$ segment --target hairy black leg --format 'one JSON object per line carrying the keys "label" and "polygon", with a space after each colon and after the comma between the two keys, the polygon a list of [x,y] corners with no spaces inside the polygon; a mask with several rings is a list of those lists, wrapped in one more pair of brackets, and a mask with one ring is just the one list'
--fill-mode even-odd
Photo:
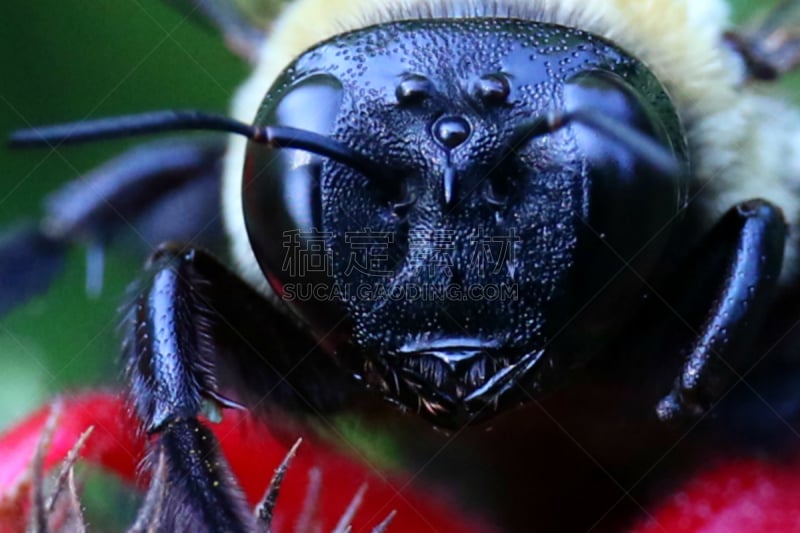
{"label": "hairy black leg", "polygon": [[752,200],[740,204],[729,210],[701,244],[699,252],[691,259],[689,268],[699,285],[690,287],[687,294],[701,294],[706,302],[705,319],[688,352],[682,371],[671,392],[658,403],[657,414],[663,421],[684,416],[698,416],[723,395],[736,377],[738,369],[754,355],[751,350],[773,298],[777,281],[780,274],[786,237],[786,225],[780,210],[764,200]]}
{"label": "hairy black leg", "polygon": [[65,252],[70,245],[83,244],[96,251],[120,235],[128,225],[134,226],[138,234],[153,243],[179,239],[207,244],[215,242],[221,232],[219,223],[208,223],[218,219],[219,179],[226,139],[221,136],[198,139],[170,139],[134,147],[80,178],[68,183],[45,200],[44,213],[39,223],[12,228],[0,234],[0,271],[3,281],[3,290],[0,299],[0,315],[45,290],[61,270]]}
{"label": "hairy black leg", "polygon": [[[170,488],[162,522],[183,527],[187,520],[191,521],[191,531],[247,531],[252,525],[252,516],[244,509],[240,495],[217,449],[216,441],[210,431],[198,422],[197,415],[203,411],[213,418],[221,407],[243,404],[253,407],[259,404],[291,410],[332,408],[343,399],[348,387],[328,356],[319,351],[311,339],[299,331],[294,322],[274,309],[272,305],[206,253],[198,250],[164,247],[149,261],[149,281],[129,312],[125,349],[130,377],[132,402],[147,431],[156,436],[154,451],[165,454]],[[269,421],[278,424],[278,415]]]}
{"label": "hairy black leg", "polygon": [[750,79],[761,81],[773,81],[800,66],[800,6],[796,0],[782,0],[775,8],[753,27],[735,32],[727,32],[725,36],[727,44],[739,54],[743,61]]}

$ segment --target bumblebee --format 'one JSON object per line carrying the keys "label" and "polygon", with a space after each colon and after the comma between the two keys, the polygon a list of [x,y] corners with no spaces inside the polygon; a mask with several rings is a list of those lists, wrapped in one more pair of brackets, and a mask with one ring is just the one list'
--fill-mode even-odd
{"label": "bumblebee", "polygon": [[784,299],[796,285],[798,203],[794,189],[800,116],[793,106],[763,92],[763,82],[795,67],[797,41],[776,20],[792,10],[788,2],[754,34],[728,33],[727,5],[718,1],[565,1],[299,0],[287,6],[266,35],[236,17],[234,7],[208,10],[235,49],[256,61],[254,72],[234,98],[233,119],[196,112],[169,111],[16,132],[10,142],[19,146],[57,144],[178,130],[210,130],[236,134],[227,143],[155,144],[129,158],[107,167],[104,192],[71,191],[55,202],[46,226],[27,236],[60,245],[83,231],[103,233],[109,202],[138,213],[159,197],[184,187],[222,161],[222,213],[231,245],[232,271],[203,249],[167,244],[152,255],[134,301],[125,314],[125,354],[132,403],[157,452],[168,457],[175,494],[165,512],[169,524],[200,531],[247,531],[253,528],[223,467],[203,468],[196,456],[216,457],[212,434],[196,419],[201,412],[214,419],[222,408],[255,408],[266,400],[270,410],[329,412],[379,398],[449,431],[519,413],[518,407],[566,390],[573,382],[644,383],[634,418],[665,425],[691,422],[706,415],[761,360],[772,313],[786,315]]}

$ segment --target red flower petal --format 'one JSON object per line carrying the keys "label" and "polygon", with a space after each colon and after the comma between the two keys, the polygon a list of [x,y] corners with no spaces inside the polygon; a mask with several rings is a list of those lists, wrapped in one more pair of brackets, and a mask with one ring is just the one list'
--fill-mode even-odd
{"label": "red flower petal", "polygon": [[697,475],[666,499],[650,519],[635,528],[631,533],[752,533],[775,532],[785,533],[800,532],[800,459],[784,465],[753,459],[731,461]]}
{"label": "red flower petal", "polygon": [[[368,489],[353,525],[353,531],[367,530],[394,510],[398,511],[390,530],[396,533],[424,531],[470,532],[491,531],[491,527],[464,514],[428,488],[408,485],[399,477],[387,478],[361,463],[307,436],[283,483],[275,518],[276,529],[293,524],[300,514],[307,493],[309,473],[316,468],[321,471],[323,488],[318,517],[324,530],[331,530],[361,485],[366,482]],[[632,528],[631,533],[669,532],[674,533],[752,533],[765,531],[800,532],[800,456],[793,461],[781,464],[752,459],[730,461],[696,475],[662,502],[651,518]],[[137,435],[123,400],[113,393],[92,392],[59,400],[63,413],[58,420],[45,461],[45,468],[49,469],[61,462],[84,430],[90,426],[96,427],[80,454],[84,460],[101,466],[132,483],[144,449],[144,439]],[[244,413],[227,412],[224,422],[213,427],[233,470],[252,504],[262,497],[274,469],[284,457],[291,443]],[[19,531],[24,527],[29,496],[31,463],[54,404],[50,404],[36,412],[0,437],[0,533]]]}
{"label": "red flower petal", "polygon": [[[307,494],[309,473],[317,468],[321,472],[323,489],[318,504],[317,518],[325,530],[332,530],[360,486],[366,483],[368,488],[353,524],[353,531],[368,531],[394,510],[398,511],[389,530],[395,533],[432,531],[462,533],[493,531],[488,524],[467,516],[446,502],[444,497],[425,487],[411,486],[398,477],[389,478],[307,436],[283,482],[274,520],[275,530],[281,530],[281,524],[292,525],[300,514]],[[59,400],[62,409],[45,460],[45,471],[61,462],[86,428],[96,427],[79,454],[83,460],[103,467],[130,482],[134,482],[137,467],[144,452],[144,438],[135,431],[136,424],[129,416],[125,403],[118,395],[93,391]],[[249,500],[254,504],[262,497],[274,470],[285,456],[292,442],[279,438],[264,425],[242,412],[226,412],[225,420],[212,428],[222,444],[223,451]],[[28,497],[30,466],[53,404],[39,410],[0,437],[0,532],[17,530],[24,523]]]}
{"label": "red flower petal", "polygon": [[[293,523],[295,517],[300,515],[307,491],[309,472],[316,467],[320,469],[324,488],[319,508],[323,531],[331,531],[362,483],[366,483],[368,488],[358,512],[353,521],[353,531],[369,531],[394,510],[398,511],[390,527],[389,532],[490,532],[494,530],[489,524],[465,515],[464,511],[447,504],[443,496],[432,489],[417,485],[408,485],[399,477],[385,477],[361,463],[318,442],[314,442],[312,436],[304,439],[282,485],[275,516],[275,529],[282,530],[281,523]],[[227,459],[251,503],[255,503],[263,496],[275,467],[282,461],[288,450],[287,443],[268,431],[265,426],[255,422],[242,412],[229,413],[222,423],[213,428],[220,441]],[[253,453],[257,441],[257,453]]]}
{"label": "red flower petal", "polygon": [[[143,442],[135,437],[134,424],[128,416],[126,406],[116,395],[100,392],[91,392],[61,400],[63,413],[58,420],[45,458],[44,467],[48,470],[62,461],[82,433],[90,426],[95,426],[94,432],[81,453],[82,457],[91,463],[101,465],[127,480],[132,481],[135,477],[136,469],[143,455]],[[0,489],[0,497],[24,479],[27,473],[54,402],[41,408],[0,437]]]}
{"label": "red flower petal", "polygon": [[0,517],[0,533],[25,531],[32,479],[32,463],[54,406],[58,405],[60,410],[44,459],[44,469],[48,470],[62,461],[77,441],[83,431],[91,425],[95,428],[88,445],[81,450],[81,456],[90,462],[108,468],[127,480],[133,480],[137,466],[143,452],[142,443],[132,437],[131,427],[126,408],[115,396],[105,393],[89,393],[64,400],[58,400],[40,409],[0,436]]}

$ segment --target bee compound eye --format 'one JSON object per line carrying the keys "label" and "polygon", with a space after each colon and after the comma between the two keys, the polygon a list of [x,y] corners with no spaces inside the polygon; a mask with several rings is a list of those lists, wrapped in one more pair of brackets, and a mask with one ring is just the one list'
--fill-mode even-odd
{"label": "bee compound eye", "polygon": [[[247,149],[242,192],[244,215],[248,235],[253,252],[270,285],[280,296],[292,284],[330,285],[326,269],[297,270],[296,265],[324,263],[326,242],[322,227],[321,181],[325,167],[342,165],[310,151],[292,148],[276,149],[266,145],[251,142]],[[267,94],[255,125],[268,126],[284,126],[328,136],[332,135],[340,114],[343,95],[342,83],[335,77],[327,74],[314,74],[282,86],[280,79],[275,85],[281,92]],[[335,323],[340,317],[339,310],[317,302],[296,302],[291,306],[305,322],[323,328]],[[294,259],[287,264],[287,257]]]}
{"label": "bee compound eye", "polygon": [[[615,139],[602,135],[591,124],[575,124],[571,127],[575,143],[584,160],[587,192],[590,206],[586,222],[599,235],[603,235],[603,246],[610,246],[622,257],[637,257],[639,271],[645,273],[654,267],[665,244],[665,239],[653,239],[678,215],[685,188],[681,178],[660,172],[642,155],[644,151],[636,147],[637,139]],[[666,153],[678,158],[664,122],[668,112],[657,108],[654,100],[620,74],[601,70],[591,70],[573,77],[564,86],[564,106],[569,110],[590,109],[614,120],[652,142]]]}

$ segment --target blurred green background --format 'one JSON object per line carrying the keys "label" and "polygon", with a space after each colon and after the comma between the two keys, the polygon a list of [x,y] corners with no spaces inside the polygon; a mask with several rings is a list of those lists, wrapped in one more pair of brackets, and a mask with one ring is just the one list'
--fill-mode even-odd
{"label": "blurred green background", "polygon": [[[248,67],[225,48],[220,37],[159,0],[37,0],[33,2],[7,1],[0,3],[0,137],[16,128],[163,108],[192,108],[224,112],[237,84],[246,76]],[[142,250],[113,250],[108,259],[104,291],[98,299],[88,299],[84,289],[84,250],[74,250],[69,257],[66,275],[56,281],[48,293],[0,319],[0,429],[58,392],[118,384],[120,370],[117,308],[126,285],[138,274],[144,259]],[[0,147],[0,228],[22,217],[37,217],[44,196],[132,143],[117,141],[87,146],[15,152]],[[734,1],[738,18],[755,8],[764,8],[768,3]],[[788,92],[796,91],[796,84],[785,86]]]}
{"label": "blurred green background", "polygon": [[[0,57],[3,68],[0,80],[0,136],[20,127],[165,108],[193,108],[224,112],[235,88],[247,73],[247,66],[227,50],[219,36],[159,0],[73,0],[38,0],[34,2],[3,2],[0,8]],[[120,369],[116,311],[125,288],[141,267],[146,247],[127,253],[122,249],[108,255],[107,274],[103,294],[97,299],[87,298],[84,288],[84,250],[74,250],[69,257],[66,276],[57,280],[48,293],[0,320],[0,428],[56,392],[115,382]],[[130,142],[111,142],[87,146],[12,152],[4,147],[0,153],[0,228],[21,217],[38,216],[42,196],[128,146]]]}

